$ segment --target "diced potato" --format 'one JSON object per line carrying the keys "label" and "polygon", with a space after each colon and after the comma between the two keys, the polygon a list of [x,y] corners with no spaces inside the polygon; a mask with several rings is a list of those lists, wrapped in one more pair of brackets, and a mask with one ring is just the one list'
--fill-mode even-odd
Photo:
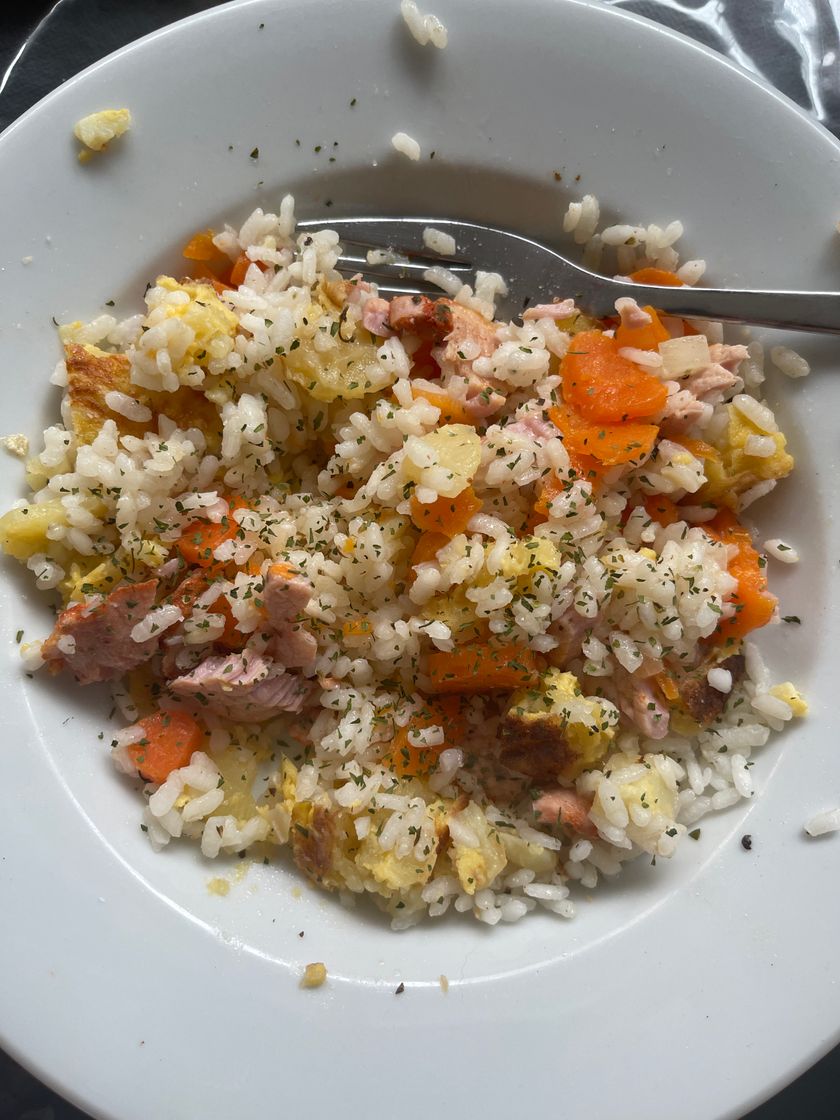
{"label": "diced potato", "polygon": [[60,499],[54,499],[39,505],[28,505],[21,508],[11,510],[0,518],[0,547],[7,554],[23,562],[36,553],[49,554],[52,543],[46,536],[47,531],[51,525],[62,525],[66,523],[65,511]]}
{"label": "diced potato", "polygon": [[557,572],[561,566],[562,559],[555,545],[549,540],[532,536],[519,540],[512,540],[506,549],[502,560],[501,575],[508,579],[530,577],[538,571]]}
{"label": "diced potato", "polygon": [[429,466],[420,466],[407,456],[404,467],[405,477],[419,485],[433,490],[442,496],[451,498],[459,495],[473,479],[480,464],[481,456],[481,440],[474,428],[464,424],[445,424],[425,437],[413,437],[421,454],[428,454]]}
{"label": "diced potato", "polygon": [[528,869],[540,874],[553,871],[556,867],[558,857],[556,852],[531,842],[527,842],[517,835],[501,829],[499,835],[509,862],[515,866]]}
{"label": "diced potato", "polygon": [[476,617],[474,605],[467,599],[465,589],[461,587],[446,594],[433,597],[422,608],[422,617],[428,621],[441,621],[450,628],[452,640],[457,644],[478,640],[484,633],[487,626]]}
{"label": "diced potato", "polygon": [[344,327],[334,308],[327,308],[312,302],[298,324],[298,335],[283,359],[286,376],[298,384],[314,399],[325,402],[359,399],[370,393],[379,392],[391,384],[394,378],[377,359],[378,346],[370,334],[358,325],[345,341],[344,332],[353,328]]}
{"label": "diced potato", "polygon": [[634,805],[659,814],[670,820],[674,819],[677,808],[677,795],[669,788],[656,768],[651,763],[646,775],[636,781],[625,783],[619,786],[620,795],[629,812]]}
{"label": "diced potato", "polygon": [[450,850],[456,872],[462,887],[467,894],[472,895],[489,885],[507,864],[507,857],[502,843],[496,830],[492,830],[481,808],[475,802],[470,802],[457,816],[459,821],[471,829],[480,843],[478,847],[470,847],[454,841]]}
{"label": "diced potato", "polygon": [[711,359],[708,341],[704,335],[698,334],[672,339],[659,343],[658,350],[663,360],[663,368],[670,377],[679,377],[710,364]]}

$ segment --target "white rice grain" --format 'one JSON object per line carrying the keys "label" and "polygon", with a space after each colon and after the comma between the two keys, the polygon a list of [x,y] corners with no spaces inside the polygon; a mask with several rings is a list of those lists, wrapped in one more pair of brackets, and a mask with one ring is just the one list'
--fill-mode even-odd
{"label": "white rice grain", "polygon": [[404,155],[409,159],[413,161],[419,161],[421,153],[420,143],[403,131],[399,131],[392,136],[391,141],[392,147],[398,152]]}
{"label": "white rice grain", "polygon": [[813,817],[805,824],[804,829],[807,834],[812,837],[816,837],[840,830],[840,808],[831,809],[817,814]]}
{"label": "white rice grain", "polygon": [[141,423],[148,423],[153,417],[152,410],[127,394],[113,390],[105,393],[104,400],[107,407],[112,411],[134,422]]}
{"label": "white rice grain", "polygon": [[457,245],[454,237],[446,232],[430,227],[426,227],[423,232],[423,243],[430,250],[443,256],[451,256],[455,254],[457,249]]}
{"label": "white rice grain", "polygon": [[413,38],[422,46],[429,44],[439,49],[445,49],[448,42],[448,30],[438,17],[432,14],[421,14],[414,0],[401,0],[400,9],[403,18]]}
{"label": "white rice grain", "polygon": [[810,373],[810,366],[806,359],[790,348],[783,346],[776,346],[771,348],[770,353],[771,360],[778,370],[786,376],[792,378],[800,378],[806,376]]}
{"label": "white rice grain", "polygon": [[786,564],[794,564],[799,562],[800,557],[798,551],[778,538],[774,538],[764,541],[764,547],[765,551],[776,559]]}

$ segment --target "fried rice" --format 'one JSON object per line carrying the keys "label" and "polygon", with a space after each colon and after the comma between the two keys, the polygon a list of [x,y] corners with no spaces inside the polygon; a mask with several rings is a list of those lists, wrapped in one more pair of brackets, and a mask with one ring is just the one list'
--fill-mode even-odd
{"label": "fried rice", "polygon": [[[113,735],[112,759],[145,798],[142,826],[154,848],[192,839],[207,858],[246,853],[265,860],[287,851],[302,875],[347,900],[369,894],[400,929],[454,909],[492,925],[541,909],[571,918],[577,886],[590,890],[638,856],[670,857],[703,816],[753,796],[752,754],[807,706],[790,681],[774,684],[747,634],[779,617],[761,557],[739,515],[794,467],[772,411],[761,398],[762,346],[725,343],[719,324],[689,324],[635,304],[631,279],[613,318],[594,322],[561,291],[510,323],[494,318],[503,277],[479,273],[471,287],[433,268],[445,296],[385,299],[363,278],[341,279],[335,232],[296,233],[292,198],[274,214],[256,210],[240,228],[196,235],[185,250],[188,276],[158,276],[145,294],[145,310],[121,323],[108,314],[60,328],[65,353],[51,380],[63,388],[62,413],[26,466],[30,494],[0,520],[0,542],[63,607],[51,636],[23,647],[26,668],[72,673],[81,684],[109,681],[126,726]],[[705,263],[678,264],[680,225],[599,227],[598,203],[590,196],[569,208],[565,228],[601,267],[654,282],[697,282]]]}

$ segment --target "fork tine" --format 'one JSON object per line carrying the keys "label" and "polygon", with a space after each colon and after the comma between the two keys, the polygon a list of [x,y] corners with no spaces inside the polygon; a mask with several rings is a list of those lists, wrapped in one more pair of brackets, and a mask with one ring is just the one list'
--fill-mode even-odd
{"label": "fork tine", "polygon": [[396,254],[417,262],[425,268],[437,265],[446,267],[454,271],[472,269],[472,264],[468,259],[452,255],[433,254],[409,246],[358,239],[340,235],[341,246],[358,246],[366,250],[379,250]]}
{"label": "fork tine", "polygon": [[440,296],[444,294],[440,289],[430,285],[422,284],[414,287],[410,286],[393,284],[377,284],[379,295],[397,296],[434,295]]}
{"label": "fork tine", "polygon": [[452,264],[450,260],[439,258],[432,263],[419,262],[413,254],[411,259],[399,259],[392,261],[383,261],[373,264],[369,263],[366,256],[354,256],[345,252],[338,259],[338,268],[343,264],[350,266],[356,266],[357,271],[363,271],[371,275],[394,275],[392,271],[385,272],[380,270],[389,269],[421,275],[431,267],[444,267],[453,272],[468,272],[470,267],[459,264]]}
{"label": "fork tine", "polygon": [[[429,281],[424,280],[421,276],[412,276],[404,277],[396,272],[387,273],[383,272],[376,273],[368,269],[363,272],[363,277],[375,280],[380,294],[419,295],[440,296],[444,294],[441,288]],[[359,274],[361,270],[355,267],[342,266],[340,262],[336,267],[337,271],[349,277]]]}

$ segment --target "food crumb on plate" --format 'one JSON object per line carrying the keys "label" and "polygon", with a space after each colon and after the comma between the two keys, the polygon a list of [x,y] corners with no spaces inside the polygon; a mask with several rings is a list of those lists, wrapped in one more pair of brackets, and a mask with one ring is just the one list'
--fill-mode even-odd
{"label": "food crumb on plate", "polygon": [[746,851],[752,851],[752,838],[751,834],[744,834],[741,838],[740,842],[742,847]]}
{"label": "food crumb on plate", "polygon": [[449,989],[449,982],[447,977],[442,973],[439,978],[439,982],[441,989],[444,993],[447,993]]}
{"label": "food crumb on plate", "polygon": [[322,986],[326,980],[327,976],[327,971],[325,965],[321,962],[317,962],[306,965],[300,984],[301,988],[316,988]]}
{"label": "food crumb on plate", "polygon": [[208,880],[207,887],[209,893],[222,897],[227,896],[230,890],[230,881],[222,877],[215,877]]}
{"label": "food crumb on plate", "polygon": [[775,346],[770,349],[770,357],[772,362],[780,372],[791,378],[798,378],[806,376],[810,373],[810,365],[804,357],[788,347],[782,346]]}
{"label": "food crumb on plate", "polygon": [[813,817],[805,824],[804,829],[807,835],[811,837],[816,837],[840,830],[840,808],[831,809],[817,814]]}
{"label": "food crumb on plate", "polygon": [[416,161],[420,160],[421,150],[419,143],[412,137],[402,131],[395,133],[391,140],[391,144],[396,151],[404,155],[412,161]]}
{"label": "food crumb on plate", "polygon": [[0,446],[10,453],[20,458],[25,458],[29,450],[29,440],[24,434],[16,433],[0,438]]}
{"label": "food crumb on plate", "polygon": [[397,995],[403,994],[405,990],[405,985],[401,981],[395,990],[394,994]]}
{"label": "food crumb on plate", "polygon": [[101,110],[80,119],[74,126],[74,135],[86,147],[78,153],[80,161],[85,162],[91,157],[91,153],[103,150],[111,141],[120,137],[132,126],[130,110],[122,108]]}
{"label": "food crumb on plate", "polygon": [[413,38],[422,46],[430,44],[439,49],[445,49],[448,42],[448,30],[438,17],[432,14],[422,14],[414,0],[402,0],[400,7],[401,14]]}
{"label": "food crumb on plate", "polygon": [[798,563],[800,558],[797,550],[778,538],[769,539],[764,542],[764,549],[767,553],[783,563],[790,564]]}

